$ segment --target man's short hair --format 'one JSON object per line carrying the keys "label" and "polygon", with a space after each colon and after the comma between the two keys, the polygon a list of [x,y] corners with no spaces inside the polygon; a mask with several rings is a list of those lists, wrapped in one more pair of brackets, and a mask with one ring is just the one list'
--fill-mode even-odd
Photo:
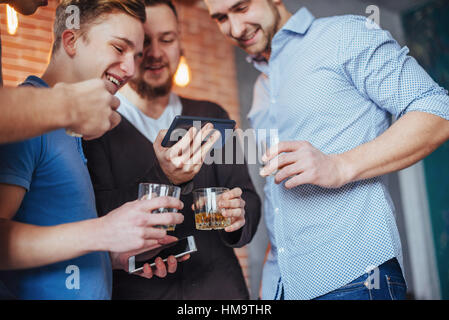
{"label": "man's short hair", "polygon": [[62,39],[62,34],[67,28],[67,22],[68,14],[66,11],[68,7],[75,6],[79,9],[80,17],[79,31],[83,37],[87,32],[92,24],[97,23],[101,23],[103,20],[98,19],[106,14],[120,12],[125,13],[139,20],[143,23],[146,21],[145,5],[143,0],[61,0],[56,10],[56,15],[54,25],[54,36],[53,53],[57,51],[60,48]]}
{"label": "man's short hair", "polygon": [[145,6],[148,6],[153,7],[159,5],[166,5],[172,10],[177,20],[178,18],[178,16],[176,8],[174,4],[171,0],[144,0]]}

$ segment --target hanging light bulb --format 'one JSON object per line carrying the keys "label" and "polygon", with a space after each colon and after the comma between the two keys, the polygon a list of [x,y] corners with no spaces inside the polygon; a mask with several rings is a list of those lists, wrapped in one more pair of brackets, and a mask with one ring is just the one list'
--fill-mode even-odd
{"label": "hanging light bulb", "polygon": [[13,8],[8,5],[6,6],[7,10],[7,25],[8,33],[12,35],[13,35],[16,33],[18,26],[18,17],[17,13]]}
{"label": "hanging light bulb", "polygon": [[190,69],[184,56],[181,56],[180,63],[177,70],[175,74],[174,81],[177,86],[181,87],[185,87],[189,84],[191,80]]}

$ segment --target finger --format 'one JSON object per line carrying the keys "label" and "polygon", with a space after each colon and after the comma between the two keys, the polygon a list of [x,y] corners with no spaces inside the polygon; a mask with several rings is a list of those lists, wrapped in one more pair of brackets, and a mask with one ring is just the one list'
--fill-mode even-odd
{"label": "finger", "polygon": [[242,193],[243,193],[241,189],[239,188],[235,188],[231,190],[222,194],[221,196],[221,200],[229,200],[233,198],[237,198],[241,197]]}
{"label": "finger", "polygon": [[271,175],[278,170],[282,169],[286,166],[296,162],[300,162],[300,156],[297,152],[293,153],[294,152],[288,152],[290,153],[285,153],[278,156],[270,160],[264,167],[260,172],[261,175],[265,177]]}
{"label": "finger", "polygon": [[144,265],[142,273],[139,273],[138,275],[145,278],[150,279],[153,277],[153,272],[151,267],[148,263],[144,264]]}
{"label": "finger", "polygon": [[148,214],[145,218],[145,226],[150,227],[158,225],[170,225],[179,224],[183,223],[184,219],[184,217],[182,214],[178,213],[168,212],[170,213],[160,213]]}
{"label": "finger", "polygon": [[113,95],[111,97],[110,107],[115,111],[119,108],[120,104],[121,104],[120,99]]}
{"label": "finger", "polygon": [[197,155],[197,157],[201,156],[201,160],[197,160],[201,162],[202,164],[207,155],[218,140],[221,139],[221,132],[217,130],[215,130],[215,131],[209,138],[206,142],[201,148],[201,152]]}
{"label": "finger", "polygon": [[243,209],[239,208],[237,209],[230,209],[224,210],[222,211],[222,215],[227,218],[231,217],[238,218],[244,216],[245,211]]}
{"label": "finger", "polygon": [[310,176],[306,173],[302,173],[298,175],[297,175],[290,179],[286,181],[285,186],[285,188],[290,189],[294,188],[301,185],[308,184],[312,184],[312,182]]}
{"label": "finger", "polygon": [[176,260],[179,262],[183,262],[189,259],[190,259],[190,254],[188,254],[186,255],[181,257]]}
{"label": "finger", "polygon": [[167,273],[167,269],[165,264],[162,259],[163,258],[158,257],[155,261],[155,267],[154,274],[159,277],[162,278],[166,277]]}
{"label": "finger", "polygon": [[121,254],[121,260],[122,258],[124,262],[127,263],[129,257],[134,256],[147,251],[157,248],[161,246],[158,241],[159,240],[153,239],[148,239],[144,241],[144,246],[143,244],[142,248],[126,252]]}
{"label": "finger", "polygon": [[172,243],[177,241],[178,239],[177,237],[169,235],[166,235],[165,237],[158,240],[158,243],[162,245]]}
{"label": "finger", "polygon": [[[146,241],[150,241],[152,242],[147,244],[152,245],[159,244],[159,240],[164,238],[167,234],[166,230],[165,230],[161,228],[156,228],[153,226],[162,224],[152,223],[151,224],[147,224],[147,226],[144,230],[142,236]],[[147,247],[147,246],[148,245],[144,246]]]}
{"label": "finger", "polygon": [[165,148],[161,145],[164,138],[168,131],[168,130],[163,129],[165,130],[160,130],[155,140],[153,145],[157,147],[158,150],[168,149],[169,148]]}
{"label": "finger", "polygon": [[190,154],[190,152],[191,144],[197,132],[198,131],[196,127],[191,127],[187,132],[182,138],[182,139],[175,144],[171,149],[170,157],[173,158],[180,155],[183,156],[186,154]]}
{"label": "finger", "polygon": [[285,167],[276,174],[275,179],[275,183],[278,184],[285,180],[286,179],[295,176],[304,172],[304,170],[301,164],[302,163],[294,163]]}
{"label": "finger", "polygon": [[262,161],[266,162],[269,161],[277,156],[282,153],[287,152],[292,152],[296,151],[301,148],[311,147],[310,143],[303,141],[289,141],[287,142],[281,142],[272,146],[262,158]]}
{"label": "finger", "polygon": [[148,237],[144,237],[145,241],[144,240],[144,245],[141,249],[134,251],[136,252],[132,255],[136,255],[143,252],[158,248],[160,246],[158,238],[163,238],[164,236],[163,234],[165,230],[153,228],[153,229],[158,231],[162,231],[160,237],[157,237],[157,234],[159,234],[159,232],[155,232],[156,236],[149,235]]}
{"label": "finger", "polygon": [[196,134],[192,142],[190,153],[184,153],[183,158],[184,163],[191,165],[202,165],[203,160],[202,157],[202,151],[204,147],[208,144],[210,137],[203,146],[202,144],[205,139],[214,129],[212,124],[208,123],[201,130],[201,131]]}
{"label": "finger", "polygon": [[243,208],[245,206],[245,202],[240,198],[233,198],[235,199],[227,200],[220,200],[219,203],[219,207],[225,209],[239,208]]}
{"label": "finger", "polygon": [[110,120],[110,126],[109,130],[111,130],[115,128],[121,121],[121,117],[119,113],[115,111],[111,113]]}
{"label": "finger", "polygon": [[172,197],[158,197],[152,199],[146,200],[142,200],[138,201],[133,205],[137,206],[137,210],[141,211],[146,213],[151,212],[160,208],[171,208],[180,210],[183,209],[184,205],[179,199]]}
{"label": "finger", "polygon": [[206,139],[206,138],[210,138],[209,136],[214,130],[213,124],[209,123],[207,123],[196,135],[193,141],[192,147],[193,152],[192,153],[194,154],[200,150],[202,146],[203,141],[207,140]]}
{"label": "finger", "polygon": [[238,230],[242,228],[245,224],[245,219],[240,219],[242,220],[237,220],[232,224],[224,229],[226,233],[227,232],[233,232]]}
{"label": "finger", "polygon": [[175,273],[177,269],[177,263],[178,263],[175,257],[173,256],[169,256],[167,260],[167,272],[170,273]]}

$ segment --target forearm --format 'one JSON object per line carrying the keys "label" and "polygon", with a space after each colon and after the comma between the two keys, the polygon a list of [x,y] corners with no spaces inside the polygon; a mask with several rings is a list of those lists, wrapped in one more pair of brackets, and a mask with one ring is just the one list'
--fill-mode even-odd
{"label": "forearm", "polygon": [[103,251],[100,233],[101,232],[100,219],[95,219],[49,227],[42,227],[20,223],[4,219],[0,219],[0,270],[9,269],[19,269],[32,268],[50,264],[75,258],[89,253],[95,251]]}
{"label": "forearm", "polygon": [[64,127],[68,126],[70,122],[70,112],[62,104],[61,94],[58,90],[52,89],[20,88],[5,88],[0,90],[0,101],[2,113],[0,117],[0,143],[12,142],[22,140]]}
{"label": "forearm", "polygon": [[380,136],[374,140],[340,155],[336,156],[336,160],[340,162],[345,183],[371,178],[382,175],[401,170],[410,166],[421,160],[430,154],[449,138],[449,121],[434,115],[420,112],[412,112],[405,115]]}

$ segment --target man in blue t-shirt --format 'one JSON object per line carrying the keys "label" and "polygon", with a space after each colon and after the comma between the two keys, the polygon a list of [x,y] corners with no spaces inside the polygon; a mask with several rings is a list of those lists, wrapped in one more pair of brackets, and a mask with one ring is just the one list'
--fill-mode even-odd
{"label": "man in blue t-shirt", "polygon": [[[166,231],[154,228],[155,224],[180,224],[184,219],[180,213],[170,213],[154,215],[148,213],[160,207],[182,209],[183,204],[178,199],[164,198],[128,203],[101,218],[97,218],[93,191],[79,137],[68,136],[64,130],[58,130],[29,140],[0,146],[0,270],[18,270],[0,272],[0,279],[18,299],[109,299],[111,294],[111,266],[127,270],[126,262],[129,255],[174,240],[166,236]],[[103,81],[112,95],[134,75],[135,61],[141,56],[143,44],[143,23],[145,19],[145,6],[136,0],[110,1],[72,1],[68,0],[61,3],[56,11],[55,40],[50,63],[42,78],[30,76],[23,85],[38,87],[50,87],[59,82],[72,83],[97,78]],[[66,29],[66,8],[74,4],[79,5],[83,18],[79,29]],[[167,269],[159,259],[156,275],[165,276]],[[167,270],[173,273],[176,269],[176,260],[170,259]],[[153,272],[147,264],[143,276],[151,277]]]}

